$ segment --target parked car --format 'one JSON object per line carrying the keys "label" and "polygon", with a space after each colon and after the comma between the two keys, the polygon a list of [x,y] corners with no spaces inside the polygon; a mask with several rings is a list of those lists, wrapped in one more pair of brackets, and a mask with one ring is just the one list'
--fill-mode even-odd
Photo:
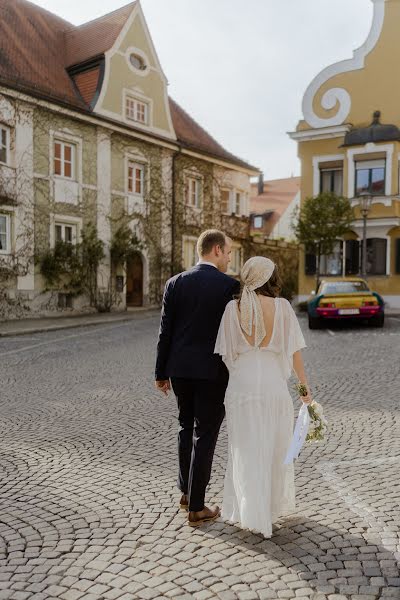
{"label": "parked car", "polygon": [[347,319],[367,320],[372,325],[379,327],[383,327],[384,323],[384,302],[382,298],[378,293],[371,291],[366,281],[360,278],[331,278],[321,280],[318,290],[309,300],[307,304],[308,320],[310,329],[317,329],[323,326],[326,321],[332,319],[349,320]]}

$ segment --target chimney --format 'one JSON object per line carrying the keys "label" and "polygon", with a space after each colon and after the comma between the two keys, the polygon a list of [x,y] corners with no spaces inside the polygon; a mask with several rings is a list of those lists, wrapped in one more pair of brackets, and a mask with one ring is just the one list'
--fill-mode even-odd
{"label": "chimney", "polygon": [[263,172],[260,172],[258,180],[258,195],[260,195],[264,193],[264,176]]}

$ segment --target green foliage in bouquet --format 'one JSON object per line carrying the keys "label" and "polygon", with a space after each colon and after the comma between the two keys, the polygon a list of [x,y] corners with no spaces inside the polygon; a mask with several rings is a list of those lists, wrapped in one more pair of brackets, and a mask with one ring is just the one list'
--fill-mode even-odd
{"label": "green foliage in bouquet", "polygon": [[[309,431],[306,437],[306,442],[316,442],[324,440],[327,427],[327,421],[323,414],[323,409],[321,405],[314,401],[309,405],[307,407],[310,418],[310,426]],[[296,385],[296,390],[301,397],[304,397],[308,395],[308,387],[304,384],[300,383]]]}

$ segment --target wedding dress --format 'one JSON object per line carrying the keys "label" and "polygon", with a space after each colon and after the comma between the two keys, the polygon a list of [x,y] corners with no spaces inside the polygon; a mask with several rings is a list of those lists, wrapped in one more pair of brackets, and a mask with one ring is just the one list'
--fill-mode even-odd
{"label": "wedding dress", "polygon": [[214,352],[220,354],[228,368],[230,377],[225,399],[228,437],[228,459],[224,485],[222,517],[226,520],[248,529],[262,533],[266,537],[272,536],[272,525],[278,518],[294,511],[295,507],[294,465],[283,465],[293,434],[294,411],[293,404],[287,385],[293,366],[293,354],[306,345],[296,316],[289,302],[282,298],[274,298],[275,313],[272,332],[268,346],[254,346],[249,342],[240,326],[237,300],[229,301],[222,319]]}

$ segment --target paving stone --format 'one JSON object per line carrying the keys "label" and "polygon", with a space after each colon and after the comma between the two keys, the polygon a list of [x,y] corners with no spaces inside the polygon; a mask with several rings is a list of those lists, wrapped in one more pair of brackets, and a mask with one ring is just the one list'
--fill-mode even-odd
{"label": "paving stone", "polygon": [[[397,497],[400,416],[398,409],[400,348],[394,342],[400,333],[400,320],[390,319],[382,331],[363,327],[335,329],[333,337],[324,331],[305,331],[308,346],[304,354],[315,396],[324,405],[329,421],[328,441],[318,446],[305,446],[296,464],[297,509],[293,515],[276,523],[271,540],[220,521],[194,531],[187,527],[186,516],[178,510],[179,493],[176,489],[176,403],[157,394],[149,381],[159,319],[144,317],[117,327],[82,329],[74,338],[59,340],[60,332],[39,333],[41,346],[24,349],[24,338],[0,339],[0,467],[2,471],[2,499],[9,510],[0,525],[0,537],[8,546],[8,555],[0,541],[0,599],[14,600],[156,600],[160,598],[243,600],[255,598],[262,600],[304,598],[322,600],[400,598],[399,546]],[[207,502],[220,504],[226,457],[226,425],[222,425]],[[6,353],[12,342],[13,354]]]}

